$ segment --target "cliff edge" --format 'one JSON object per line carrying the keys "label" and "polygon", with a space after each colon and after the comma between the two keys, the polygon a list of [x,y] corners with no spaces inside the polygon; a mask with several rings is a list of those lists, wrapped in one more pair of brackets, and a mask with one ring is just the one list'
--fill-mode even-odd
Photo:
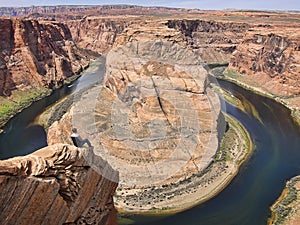
{"label": "cliff edge", "polygon": [[[118,172],[114,170],[103,160],[99,157],[94,155],[90,149],[80,149],[73,146],[61,144],[57,144],[42,149],[27,156],[13,158],[8,160],[0,161],[0,209],[1,213],[0,220],[0,224],[16,224],[20,225],[24,224],[95,224],[112,225],[117,224],[116,212],[113,202],[113,196],[118,184],[104,177],[113,177],[118,180]],[[98,165],[98,171],[94,170],[87,161],[93,162],[93,166]]]}

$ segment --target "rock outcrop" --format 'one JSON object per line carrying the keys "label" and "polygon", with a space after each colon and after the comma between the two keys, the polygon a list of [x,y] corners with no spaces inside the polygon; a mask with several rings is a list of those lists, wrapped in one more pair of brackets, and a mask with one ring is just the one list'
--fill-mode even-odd
{"label": "rock outcrop", "polygon": [[[84,137],[88,137],[94,146],[94,153],[104,158],[112,167],[120,172],[119,196],[122,191],[130,190],[130,195],[142,197],[137,204],[135,197],[125,201],[121,197],[117,201],[118,207],[130,211],[150,211],[153,207],[163,210],[167,204],[168,198],[163,202],[158,200],[154,201],[152,197],[157,195],[151,187],[155,186],[160,187],[166,196],[174,196],[171,185],[180,185],[189,181],[193,175],[200,174],[210,165],[218,147],[218,126],[217,121],[220,114],[220,104],[219,99],[209,86],[209,81],[201,59],[193,50],[181,41],[185,38],[179,31],[167,27],[165,21],[143,21],[143,23],[134,23],[127,27],[117,38],[112,49],[108,52],[106,60],[106,74],[103,86],[93,88],[89,90],[80,97],[68,114],[49,128],[49,142],[70,142],[63,134],[67,134],[71,130],[71,126],[77,127]],[[170,198],[175,209],[182,207],[175,202],[188,192],[188,188],[181,188],[177,195]],[[185,207],[190,206],[200,199],[188,199]],[[150,190],[146,196],[141,193],[145,190]]]}
{"label": "rock outcrop", "polygon": [[[9,96],[13,90],[34,86],[51,87],[61,83],[64,79],[81,70],[87,64],[89,56],[82,48],[107,54],[107,70],[104,87],[93,87],[79,97],[77,102],[65,116],[49,128],[48,143],[54,145],[27,157],[5,161],[0,171],[3,190],[8,190],[5,186],[16,188],[15,193],[21,196],[17,184],[24,184],[28,190],[33,192],[29,187],[35,187],[34,191],[39,196],[45,185],[51,184],[52,189],[45,188],[47,196],[56,196],[52,202],[58,201],[60,209],[53,208],[58,204],[39,203],[48,207],[49,212],[42,209],[36,221],[43,221],[48,218],[61,219],[52,223],[80,223],[86,220],[97,223],[100,218],[94,215],[98,211],[100,216],[109,207],[116,179],[110,183],[89,167],[90,160],[86,163],[77,151],[71,147],[63,147],[55,143],[71,143],[69,136],[72,127],[77,127],[95,146],[92,160],[99,155],[109,162],[113,167],[121,172],[121,184],[118,193],[118,206],[129,211],[146,211],[166,209],[166,204],[172,203],[173,210],[182,203],[182,199],[193,195],[188,201],[189,206],[199,201],[199,196],[210,198],[212,192],[209,186],[213,182],[215,193],[235,175],[230,171],[236,171],[235,165],[220,167],[212,167],[211,175],[203,174],[213,160],[218,146],[218,126],[220,111],[219,101],[211,91],[205,67],[208,63],[212,67],[230,63],[229,68],[236,73],[232,77],[236,80],[240,78],[250,86],[258,85],[299,105],[299,99],[291,97],[299,95],[299,30],[290,27],[289,32],[279,31],[283,26],[277,26],[275,19],[272,25],[261,23],[261,18],[276,18],[268,14],[243,17],[243,11],[235,14],[223,11],[224,21],[217,14],[208,19],[201,13],[201,19],[175,19],[171,17],[112,17],[107,15],[100,18],[98,8],[92,9],[87,17],[78,8],[77,13],[59,16],[55,8],[52,14],[56,19],[70,18],[75,19],[64,24],[55,22],[43,22],[34,20],[0,19],[0,95]],[[15,221],[27,220],[26,214],[29,209],[38,208],[36,197],[31,198],[24,196],[22,202],[10,197],[15,213],[19,217]],[[80,193],[86,191],[87,179],[97,183],[106,182],[102,187],[110,187],[105,203],[95,203],[103,197],[96,195],[106,190],[96,188],[90,191],[97,196],[89,202],[85,202]],[[9,202],[1,197],[6,220],[8,224],[13,220],[7,208]],[[55,164],[58,157],[75,159],[70,163]],[[66,152],[48,157],[52,148],[63,148],[53,152]],[[125,7],[124,10],[135,11],[136,7]],[[119,13],[118,9],[112,7],[110,13]],[[47,155],[46,160],[39,158],[39,154]],[[84,210],[80,203],[88,205]],[[164,199],[157,197],[163,192]],[[14,167],[11,162],[22,166]],[[25,204],[33,207],[25,208]],[[136,11],[135,15],[143,11]],[[58,214],[54,218],[52,213]],[[286,19],[289,23],[289,15]]]}
{"label": "rock outcrop", "polygon": [[248,35],[238,46],[231,59],[229,68],[236,71],[261,85],[266,88],[271,92],[277,95],[287,96],[300,94],[300,66],[299,68],[300,60],[300,45],[299,36],[295,37],[296,33],[293,34],[294,37],[286,37],[272,33],[267,34],[260,34]]}
{"label": "rock outcrop", "polygon": [[300,194],[300,177],[299,175],[295,177],[294,177],[286,183],[286,186],[281,195],[278,199],[271,207],[272,216],[273,217],[269,218],[268,224],[271,225],[295,225],[300,224],[300,206],[299,202]]}
{"label": "rock outcrop", "polygon": [[198,20],[169,20],[167,24],[169,28],[173,28],[179,31],[183,34],[188,45],[190,46],[200,55],[204,62],[209,63],[218,63],[220,64],[229,62],[232,53],[236,47],[241,41],[245,35],[245,32],[249,29],[249,25],[245,23],[227,22],[212,21]]}
{"label": "rock outcrop", "polygon": [[117,220],[116,213],[113,202],[113,195],[118,184],[107,178],[112,178],[118,181],[118,173],[114,170],[103,160],[99,157],[93,154],[92,150],[88,149],[78,149],[73,146],[58,144],[44,148],[27,156],[13,158],[8,160],[0,161],[0,223],[10,225],[14,224],[18,225],[27,224],[35,225],[44,224],[95,224],[112,225],[117,224]]}
{"label": "rock outcrop", "polygon": [[14,89],[23,90],[32,87],[42,87],[51,88],[63,84],[64,80],[73,75],[82,71],[88,64],[91,56],[84,51],[80,49],[74,44],[69,28],[65,25],[61,23],[54,23],[31,20],[11,19],[0,19],[0,95],[5,96],[9,96]]}
{"label": "rock outcrop", "polygon": [[107,53],[112,47],[115,41],[117,36],[125,29],[130,21],[129,19],[113,18],[115,19],[106,18],[90,17],[86,17],[80,20],[76,20],[68,21],[67,24],[69,28],[72,35],[74,41],[79,48],[87,49],[101,53]]}
{"label": "rock outcrop", "polygon": [[[224,22],[221,17],[217,18],[213,21],[209,20],[169,20],[167,24],[169,28],[173,28],[181,32],[187,45],[193,48],[195,52],[199,54],[204,62],[213,66],[229,64],[228,69],[225,74],[227,78],[244,86],[275,98],[292,109],[292,115],[299,120],[300,116],[300,66],[300,42],[299,23],[293,22],[299,19],[299,15],[293,15],[287,21],[278,19],[279,15],[268,14],[263,15],[236,13],[227,13],[227,17],[228,22]],[[263,17],[266,21],[262,22],[261,20],[252,18],[259,18],[259,16]],[[237,18],[230,18],[230,16],[237,16]],[[240,22],[238,17],[243,18]],[[285,14],[280,16],[284,18]]]}

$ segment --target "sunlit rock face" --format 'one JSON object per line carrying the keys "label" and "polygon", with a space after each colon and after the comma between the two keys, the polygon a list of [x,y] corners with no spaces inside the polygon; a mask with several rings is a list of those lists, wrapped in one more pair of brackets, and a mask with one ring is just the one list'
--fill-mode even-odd
{"label": "sunlit rock face", "polygon": [[249,79],[254,81],[265,88],[270,92],[279,95],[288,96],[295,95],[300,93],[300,69],[299,65],[300,61],[300,51],[299,47],[300,43],[299,39],[300,35],[298,32],[292,34],[288,34],[285,36],[276,33],[248,35],[240,44],[232,56],[230,63],[229,68],[240,73]]}
{"label": "sunlit rock face", "polygon": [[73,75],[82,71],[88,64],[91,56],[83,50],[77,48],[72,39],[69,28],[65,24],[59,23],[20,19],[0,19],[0,95],[9,96],[13,90],[25,90],[31,87],[41,87],[52,88],[63,84],[64,80]]}
{"label": "sunlit rock face", "polygon": [[[14,158],[0,162],[0,208],[1,212],[0,221],[1,224],[30,224],[34,225],[43,224],[102,224],[112,225],[117,224],[117,219],[112,197],[118,184],[104,177],[109,176],[114,178],[114,180],[118,180],[118,172],[112,169],[107,162],[96,156],[88,149],[79,149],[73,146],[61,144],[57,144],[42,149],[27,156]],[[97,170],[93,169],[89,162],[93,162],[93,165],[97,165]]]}
{"label": "sunlit rock face", "polygon": [[[148,33],[137,36],[138,40],[124,44],[118,40],[116,45],[107,55],[107,68],[104,87],[96,92],[91,91],[81,98],[89,102],[96,98],[91,95],[97,95],[97,101],[91,106],[91,110],[80,108],[81,102],[74,106],[72,121],[88,133],[96,134],[102,144],[95,148],[96,153],[103,157],[116,169],[120,171],[121,183],[140,186],[181,180],[206,168],[217,150],[218,142],[216,121],[220,112],[219,100],[208,87],[207,71],[203,68],[201,58],[185,47],[170,41],[157,40],[151,40],[149,34]],[[95,111],[93,119],[88,119],[84,112],[89,116]],[[94,124],[94,126],[87,126],[87,124]]]}
{"label": "sunlit rock face", "polygon": [[214,21],[196,20],[169,20],[167,23],[168,27],[180,31],[184,35],[184,39],[187,43],[190,46],[197,52],[206,63],[229,63],[232,52],[236,49],[237,45],[241,42],[250,26],[250,25],[246,23],[228,22]]}
{"label": "sunlit rock face", "polygon": [[[202,66],[202,60],[191,51],[179,45],[159,40],[155,41],[138,41],[114,48],[107,56],[107,67],[105,87],[98,97],[103,100],[96,103],[96,119],[103,147],[107,152],[112,164],[119,168],[123,180],[131,185],[142,185],[169,181],[168,182],[180,180],[204,169],[210,162],[217,149],[218,144],[217,137],[216,122],[219,111],[218,99],[205,87],[207,80],[206,70]],[[106,101],[108,94],[114,96]],[[214,99],[214,106],[209,102]]]}
{"label": "sunlit rock face", "polygon": [[127,27],[130,20],[128,19],[116,18],[110,19],[106,19],[95,17],[86,17],[80,20],[71,20],[67,22],[67,25],[70,30],[73,39],[77,46],[84,49],[88,49],[93,51],[97,51],[99,53],[107,53],[112,47],[118,35]]}
{"label": "sunlit rock face", "polygon": [[[63,142],[71,142],[63,134],[69,134],[72,127],[76,127],[84,137],[88,137],[94,146],[94,153],[102,157],[116,170],[120,172],[120,189],[129,188],[136,195],[151,186],[168,187],[169,184],[176,184],[204,171],[211,162],[218,148],[218,126],[217,121],[220,115],[220,104],[219,99],[210,88],[210,82],[207,75],[202,58],[183,42],[183,35],[174,29],[168,28],[165,23],[160,21],[143,26],[139,24],[134,24],[122,32],[115,41],[112,49],[108,52],[106,60],[106,73],[103,86],[97,86],[76,97],[76,101],[68,114],[63,117],[61,121],[55,123],[49,128],[48,142],[52,144],[56,141]],[[145,210],[156,207],[156,203],[145,206]],[[117,199],[118,207],[123,208],[123,203]],[[168,188],[165,195],[173,195]],[[149,201],[149,196],[138,202]],[[189,187],[182,187],[182,193]],[[163,207],[163,202],[159,203],[159,208]],[[134,202],[133,197],[130,208]]]}

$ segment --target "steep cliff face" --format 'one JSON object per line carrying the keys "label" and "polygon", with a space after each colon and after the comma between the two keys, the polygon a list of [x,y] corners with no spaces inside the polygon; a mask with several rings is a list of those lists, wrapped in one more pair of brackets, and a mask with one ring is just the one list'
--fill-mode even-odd
{"label": "steep cliff face", "polygon": [[263,86],[272,93],[286,96],[295,95],[300,93],[300,66],[299,68],[300,60],[300,43],[298,34],[294,33],[288,37],[272,33],[267,34],[250,34],[239,44],[230,61],[229,68],[238,72]]}
{"label": "steep cliff face", "polygon": [[249,25],[245,23],[221,22],[214,21],[194,20],[169,20],[167,24],[169,28],[173,28],[180,31],[185,37],[185,39],[189,46],[190,46],[197,51],[205,62],[210,63],[224,63],[229,62],[230,56],[245,35],[245,32],[249,29]]}
{"label": "steep cliff face", "polygon": [[0,19],[0,69],[0,95],[9,96],[14,89],[25,89],[29,87],[45,87],[50,88],[63,83],[65,79],[76,73],[80,72],[83,68],[87,66],[90,57],[82,50],[78,49],[72,40],[70,31],[66,25],[59,23],[55,23],[39,22],[34,20],[6,19]]}
{"label": "steep cliff face", "polygon": [[106,178],[110,177],[118,181],[118,172],[114,171],[107,163],[88,149],[77,149],[77,147],[60,144],[47,147],[27,156],[14,158],[0,162],[0,209],[1,213],[0,218],[0,223],[9,225],[16,224],[20,225],[30,224],[34,225],[43,224],[94,224],[113,225],[117,224],[116,212],[113,203],[113,195],[118,184]]}
{"label": "steep cliff face", "polygon": [[107,53],[111,48],[118,34],[120,34],[127,26],[129,22],[128,20],[118,19],[109,19],[90,17],[85,17],[84,19],[80,20],[71,21],[67,22],[68,26],[70,29],[73,39],[79,47],[87,49],[101,53]]}
{"label": "steep cliff face", "polygon": [[211,64],[229,63],[229,69],[227,74],[229,78],[242,83],[261,92],[278,96],[280,101],[292,108],[294,116],[300,115],[300,105],[299,101],[300,87],[300,49],[300,41],[299,25],[291,19],[287,22],[278,20],[270,21],[266,23],[261,20],[257,21],[244,17],[244,22],[227,22],[221,21],[221,18],[215,21],[193,20],[169,20],[167,24],[169,28],[173,28],[181,32],[187,45],[193,48],[195,52],[199,54],[205,63]]}

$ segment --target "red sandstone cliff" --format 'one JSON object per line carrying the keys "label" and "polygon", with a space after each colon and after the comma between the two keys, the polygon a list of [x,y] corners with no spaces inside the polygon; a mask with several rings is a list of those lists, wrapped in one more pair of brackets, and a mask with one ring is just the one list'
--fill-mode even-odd
{"label": "red sandstone cliff", "polygon": [[44,224],[48,225],[59,224],[92,224],[117,225],[116,211],[113,204],[113,197],[117,184],[110,180],[118,180],[118,172],[114,171],[106,162],[87,149],[78,149],[73,146],[57,144],[45,148],[23,157],[18,157],[7,160],[0,161],[0,224],[5,225],[37,225]]}
{"label": "red sandstone cliff", "polygon": [[283,35],[274,33],[270,33],[266,34],[248,34],[238,46],[231,58],[229,68],[240,73],[249,79],[254,81],[268,89],[272,93],[279,95],[287,96],[300,94],[300,66],[299,68],[300,60],[300,35],[296,33]]}
{"label": "red sandstone cliff", "polygon": [[7,19],[0,19],[0,95],[9,96],[14,89],[25,89],[29,87],[44,87],[51,88],[64,82],[65,79],[71,76],[75,73],[81,72],[83,68],[87,66],[90,56],[84,51],[80,49],[74,44],[70,31],[66,25],[59,23],[42,22],[33,20]]}
{"label": "red sandstone cliff", "polygon": [[185,36],[185,40],[189,46],[191,46],[202,58],[204,62],[209,63],[225,63],[229,61],[230,56],[237,46],[241,41],[245,35],[245,32],[249,29],[249,25],[245,23],[227,22],[208,21],[202,20],[169,20],[167,24],[169,28],[173,28],[181,32]]}
{"label": "red sandstone cliff", "polygon": [[116,39],[117,35],[119,34],[128,26],[129,20],[116,18],[114,19],[108,19],[93,17],[86,17],[81,20],[76,20],[68,21],[67,24],[69,28],[72,35],[74,41],[78,46],[82,48],[87,49],[101,53],[107,53],[111,48]]}
{"label": "red sandstone cliff", "polygon": [[[260,19],[252,19],[256,16],[244,14],[242,22],[237,18],[224,22],[221,17],[213,21],[201,20],[169,20],[167,24],[169,28],[173,28],[181,32],[185,38],[185,42],[199,54],[205,63],[229,63],[229,70],[236,72],[233,79],[255,89],[280,97],[280,100],[292,108],[297,110],[300,116],[300,66],[300,42],[299,23],[295,22],[299,19],[299,15],[290,15],[286,19],[284,14],[280,15],[269,15],[263,21]],[[251,21],[248,17],[246,16],[251,16]]]}

